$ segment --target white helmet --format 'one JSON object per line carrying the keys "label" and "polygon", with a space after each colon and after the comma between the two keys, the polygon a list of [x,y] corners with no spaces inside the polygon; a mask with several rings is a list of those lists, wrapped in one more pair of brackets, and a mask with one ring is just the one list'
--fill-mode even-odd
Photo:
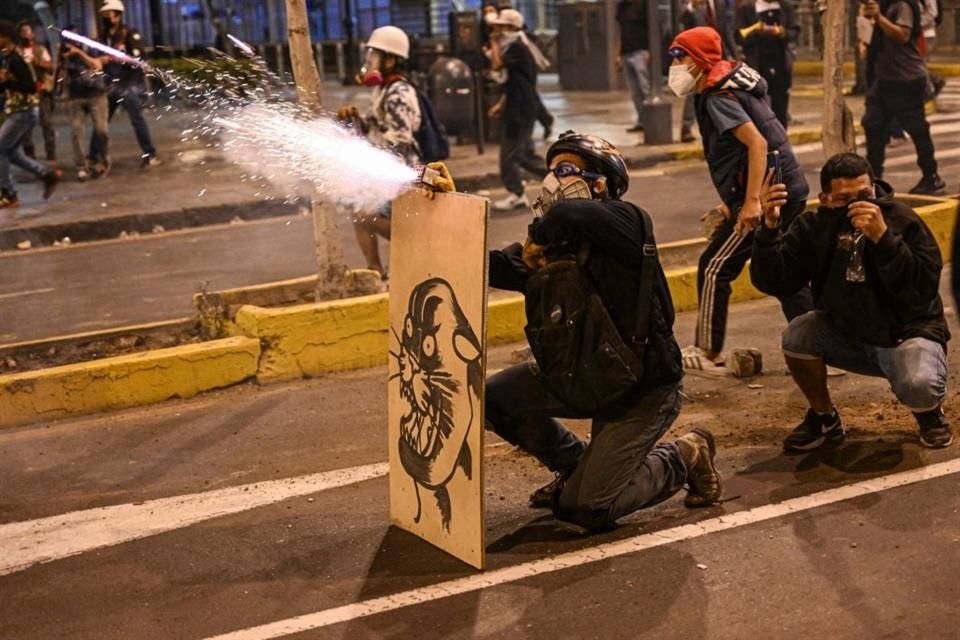
{"label": "white helmet", "polygon": [[518,30],[522,29],[524,25],[524,19],[522,14],[517,10],[506,8],[508,9],[502,9],[497,16],[494,17],[487,23],[491,25],[509,26]]}
{"label": "white helmet", "polygon": [[[404,31],[397,27],[388,25],[377,28],[371,34],[369,39],[365,45],[369,48],[373,48],[399,57],[405,59],[409,58],[409,53],[410,45],[408,36]],[[107,0],[109,2],[118,1],[120,0]]]}
{"label": "white helmet", "polygon": [[105,0],[99,11],[101,13],[108,11],[116,11],[122,13],[126,10],[122,1],[123,0]]}

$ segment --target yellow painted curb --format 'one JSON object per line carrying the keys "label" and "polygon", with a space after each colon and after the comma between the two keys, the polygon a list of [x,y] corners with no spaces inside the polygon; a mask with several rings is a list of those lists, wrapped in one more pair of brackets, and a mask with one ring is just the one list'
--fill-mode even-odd
{"label": "yellow painted curb", "polygon": [[[821,141],[823,136],[823,130],[819,127],[809,127],[805,128],[794,128],[788,130],[788,139],[792,145],[798,145]],[[695,144],[680,147],[668,150],[668,153],[674,161],[704,159],[704,152],[701,144]],[[860,132],[860,126],[857,124],[857,131]]]}
{"label": "yellow painted curb", "polygon": [[[799,61],[794,63],[793,72],[794,76],[802,76],[809,77],[814,76],[819,77],[823,77],[823,63],[819,61]],[[926,65],[929,71],[938,75],[949,77],[955,77],[960,76],[960,64],[955,63],[933,62]],[[855,74],[855,64],[852,62],[844,62],[843,73],[848,76]]]}
{"label": "yellow painted curb", "polygon": [[15,374],[0,375],[0,428],[53,419],[150,404],[174,398],[188,398],[204,391],[232,385],[256,375],[261,346],[257,340],[243,337],[235,337],[203,343],[181,346]]}

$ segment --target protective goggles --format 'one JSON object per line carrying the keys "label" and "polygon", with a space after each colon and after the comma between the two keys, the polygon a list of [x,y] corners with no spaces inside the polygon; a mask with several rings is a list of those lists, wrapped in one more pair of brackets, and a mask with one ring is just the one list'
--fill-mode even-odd
{"label": "protective goggles", "polygon": [[572,163],[564,162],[559,162],[557,166],[551,169],[552,173],[559,178],[565,177],[573,175],[578,175],[590,180],[597,180],[603,177],[603,174],[582,170]]}
{"label": "protective goggles", "polygon": [[681,48],[677,47],[672,48],[668,49],[668,54],[670,58],[674,60],[681,59],[687,56],[689,54]]}

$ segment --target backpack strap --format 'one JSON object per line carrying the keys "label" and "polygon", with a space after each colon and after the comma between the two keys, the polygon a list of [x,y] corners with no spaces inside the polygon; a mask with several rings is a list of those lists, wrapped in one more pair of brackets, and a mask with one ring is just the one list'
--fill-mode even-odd
{"label": "backpack strap", "polygon": [[643,352],[649,342],[649,325],[654,278],[658,263],[658,254],[653,229],[652,221],[648,213],[637,207],[640,217],[644,235],[643,239],[641,268],[636,317],[636,325],[632,340],[633,346],[642,360]]}

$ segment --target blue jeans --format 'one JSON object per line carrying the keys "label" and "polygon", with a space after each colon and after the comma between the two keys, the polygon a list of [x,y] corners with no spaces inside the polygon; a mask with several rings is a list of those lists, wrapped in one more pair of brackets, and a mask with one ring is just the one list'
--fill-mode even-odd
{"label": "blue jeans", "polygon": [[646,50],[638,50],[623,55],[622,60],[624,77],[637,113],[637,124],[642,126],[644,122],[645,101],[650,93],[650,53]]}
{"label": "blue jeans", "polygon": [[923,338],[911,338],[894,347],[876,347],[859,342],[841,334],[830,325],[823,311],[811,311],[790,321],[782,337],[782,347],[785,355],[800,360],[822,359],[829,365],[863,375],[886,378],[899,401],[916,414],[933,410],[940,406],[946,396],[947,376],[946,352],[942,344]]}
{"label": "blue jeans", "polygon": [[[143,111],[145,99],[145,89],[141,86],[134,85],[126,88],[113,88],[109,95],[109,104],[108,119],[112,120],[117,109],[121,106],[125,109],[132,124],[137,141],[145,157],[151,157],[156,155],[156,150],[152,142],[151,135]],[[99,152],[92,139],[90,157],[95,158],[107,154]]]}
{"label": "blue jeans", "polygon": [[0,187],[5,191],[12,192],[14,187],[11,171],[11,163],[39,177],[43,176],[47,171],[46,167],[37,161],[28,157],[23,150],[22,145],[26,137],[37,123],[38,119],[38,110],[34,108],[28,111],[18,113],[8,114],[0,125]]}
{"label": "blue jeans", "polygon": [[[507,441],[535,457],[549,469],[569,475],[554,510],[557,518],[590,529],[605,529],[619,518],[667,499],[681,489],[686,481],[687,470],[675,443],[658,443],[680,413],[682,384],[678,383],[641,389],[616,407],[596,415],[579,414],[564,406],[539,380],[532,365],[519,363],[488,378],[486,394],[486,426]],[[558,421],[556,417],[593,419],[589,444],[581,441]]]}

